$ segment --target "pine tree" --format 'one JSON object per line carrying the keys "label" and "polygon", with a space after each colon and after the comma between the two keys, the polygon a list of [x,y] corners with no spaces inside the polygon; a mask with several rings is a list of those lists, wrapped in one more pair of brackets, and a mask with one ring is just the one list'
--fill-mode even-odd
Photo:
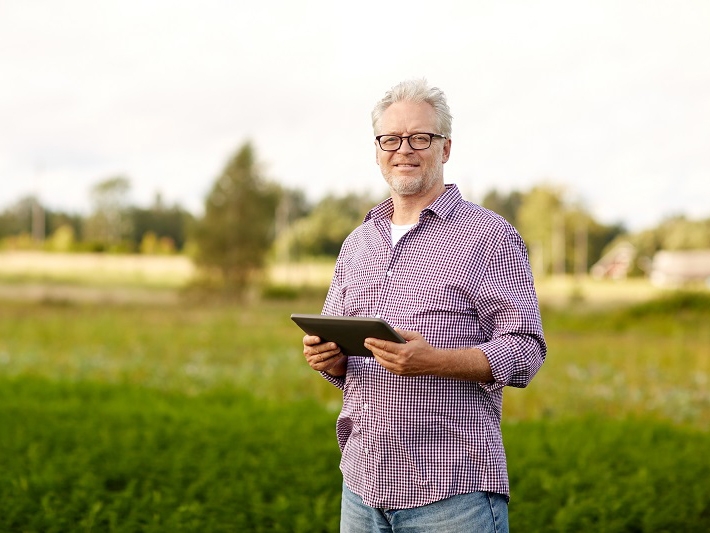
{"label": "pine tree", "polygon": [[206,200],[204,217],[198,222],[195,235],[198,251],[195,261],[212,280],[217,279],[228,292],[240,295],[257,274],[263,270],[266,255],[273,241],[275,212],[278,200],[278,187],[262,179],[255,161],[254,151],[250,143],[246,143],[236,152],[214,184]]}

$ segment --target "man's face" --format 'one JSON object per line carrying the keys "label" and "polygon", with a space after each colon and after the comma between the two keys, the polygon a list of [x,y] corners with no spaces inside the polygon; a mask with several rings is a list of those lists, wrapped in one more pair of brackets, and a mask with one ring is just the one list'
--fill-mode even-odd
{"label": "man's face", "polygon": [[[382,151],[375,140],[376,159],[384,178],[395,195],[406,196],[425,194],[439,185],[443,186],[443,165],[449,158],[451,143],[450,139],[433,138],[430,148],[423,150],[413,150],[405,138],[397,152]],[[439,133],[434,108],[427,103],[415,103],[403,101],[392,104],[383,114],[378,125],[378,135],[389,134],[407,136],[417,133]]]}

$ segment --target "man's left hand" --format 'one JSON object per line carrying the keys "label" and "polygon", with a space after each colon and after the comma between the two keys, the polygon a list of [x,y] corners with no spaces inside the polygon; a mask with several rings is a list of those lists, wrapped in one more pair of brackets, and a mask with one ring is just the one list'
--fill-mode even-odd
{"label": "man's left hand", "polygon": [[412,376],[432,374],[438,374],[437,363],[441,363],[441,359],[434,356],[436,349],[429,344],[420,333],[412,331],[397,329],[395,330],[408,342],[400,343],[371,338],[365,339],[365,347],[371,351],[379,363],[387,370],[397,375],[406,376]]}
{"label": "man's left hand", "polygon": [[490,383],[494,380],[490,363],[482,350],[476,347],[456,349],[438,349],[430,345],[422,335],[416,332],[396,328],[397,332],[406,340],[406,344],[371,338],[365,339],[365,345],[373,354],[380,365],[393,374],[404,376],[432,375],[462,380]]}

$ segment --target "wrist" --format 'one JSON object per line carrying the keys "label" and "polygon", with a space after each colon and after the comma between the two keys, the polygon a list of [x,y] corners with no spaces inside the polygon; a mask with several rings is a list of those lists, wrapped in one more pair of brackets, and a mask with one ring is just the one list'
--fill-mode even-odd
{"label": "wrist", "polygon": [[341,356],[337,363],[336,363],[330,368],[324,371],[331,376],[340,378],[345,376],[347,372],[347,357]]}

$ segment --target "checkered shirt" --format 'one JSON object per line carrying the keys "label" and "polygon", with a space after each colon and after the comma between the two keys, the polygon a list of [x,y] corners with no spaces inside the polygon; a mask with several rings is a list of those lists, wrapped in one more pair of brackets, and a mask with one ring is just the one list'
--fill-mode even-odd
{"label": "checkered shirt", "polygon": [[390,225],[393,208],[391,198],[375,207],[343,243],[323,310],[325,315],[381,317],[396,327],[419,332],[434,347],[444,349],[478,347],[487,355],[495,381],[488,383],[470,382],[433,376],[397,376],[385,370],[374,358],[350,357],[345,377],[323,376],[343,390],[343,406],[335,427],[342,455],[341,468],[347,486],[371,507],[401,509],[417,507],[458,494],[487,490],[509,496],[506,460],[501,434],[502,394],[503,386],[525,387],[542,365],[546,352],[538,305],[525,246],[516,229],[495,213],[463,200],[456,185],[446,185],[446,191],[421,213],[418,223],[392,247]]}

